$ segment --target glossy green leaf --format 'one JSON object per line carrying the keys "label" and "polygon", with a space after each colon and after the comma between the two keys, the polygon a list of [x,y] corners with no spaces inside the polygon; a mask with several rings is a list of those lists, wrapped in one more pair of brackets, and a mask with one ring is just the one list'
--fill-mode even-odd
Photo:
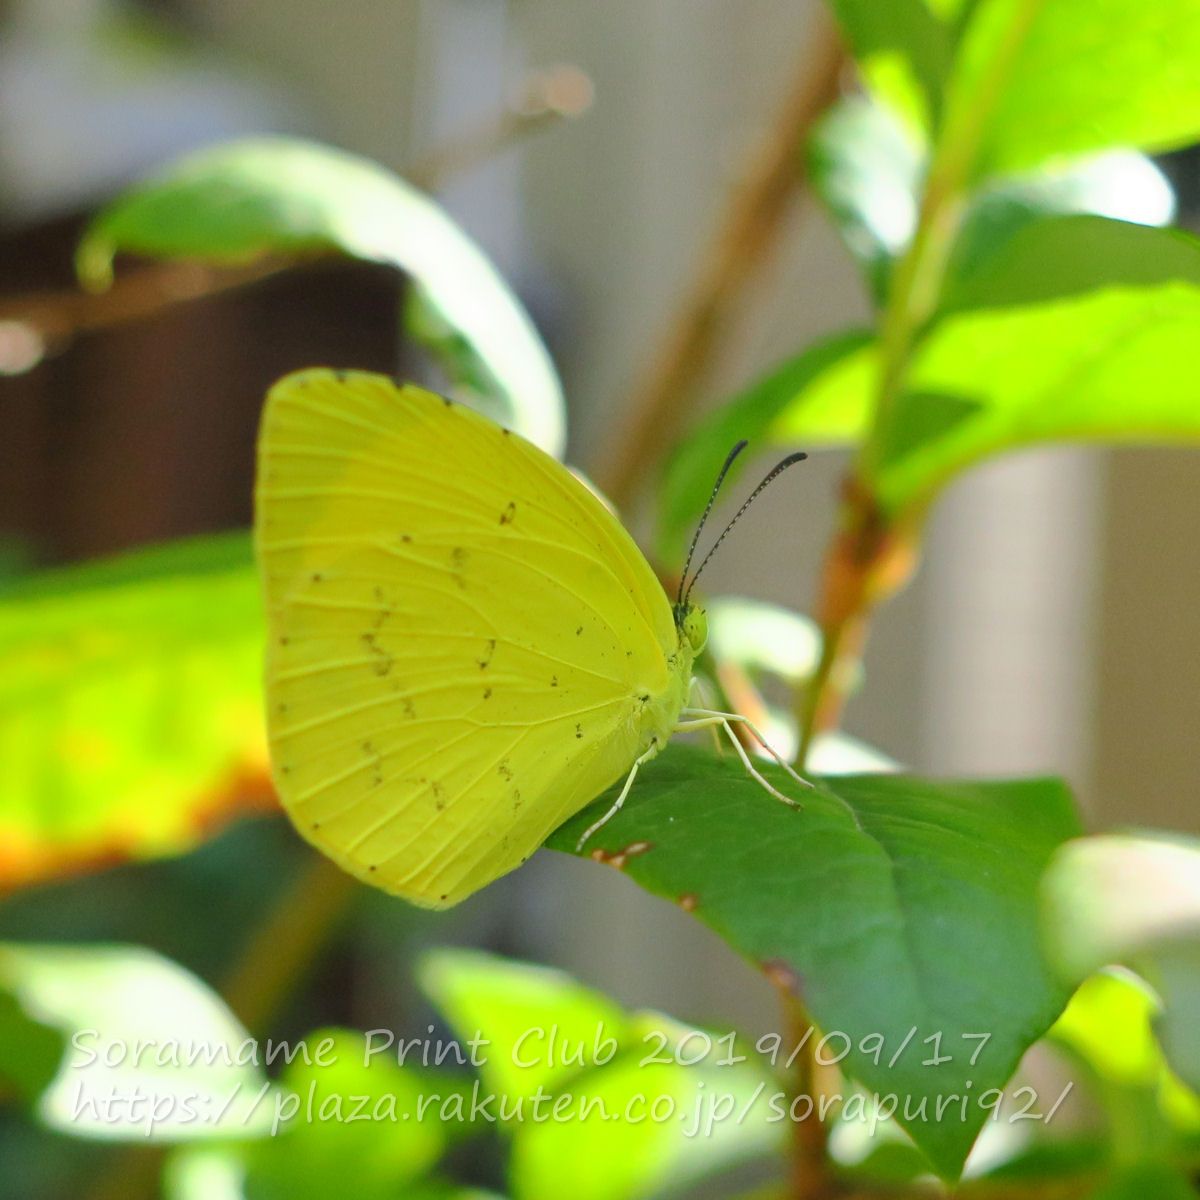
{"label": "glossy green leaf", "polygon": [[1120,146],[1156,151],[1182,146],[1200,137],[1200,7],[1187,0],[979,0],[962,41],[946,96],[946,128],[968,129],[978,176],[1029,170],[1048,161]]}
{"label": "glossy green leaf", "polygon": [[274,807],[261,714],[262,622],[257,582],[244,534],[197,539],[123,555],[105,562],[30,575],[0,590],[0,760],[0,889],[78,868],[185,851],[237,812]]}
{"label": "glossy green leaf", "polygon": [[[986,1115],[968,1100],[965,1113],[945,1096],[978,1095],[1007,1082],[1022,1054],[1056,1019],[1068,996],[1044,964],[1038,938],[1036,881],[1054,848],[1078,830],[1067,789],[1055,781],[948,783],[890,775],[831,778],[802,796],[803,810],[793,810],[766,795],[738,764],[686,746],[672,746],[644,770],[626,805],[581,852],[617,867],[644,888],[691,911],[776,982],[798,991],[827,1039],[823,1052],[872,1092],[899,1097],[897,1117],[943,1176],[956,1176]],[[554,833],[549,845],[573,853],[582,830],[611,802],[609,795]],[[763,768],[780,789],[796,788],[780,770]]]}
{"label": "glossy green leaf", "polygon": [[[940,315],[915,350],[905,388],[892,413],[874,486],[884,505],[893,511],[927,502],[946,482],[975,462],[1017,447],[1056,441],[1193,443],[1200,440],[1200,379],[1189,367],[1200,328],[1200,242],[1183,233],[1086,216],[1038,220],[1020,229],[1001,248],[955,280]],[[680,451],[667,485],[667,528],[679,536],[695,503],[700,459],[708,463],[716,445],[715,430],[736,426],[742,412],[778,444],[805,444],[813,431],[832,430],[836,413],[839,433],[850,440],[862,435],[875,372],[873,346],[864,341],[841,344],[841,353],[824,358],[815,350],[792,365],[797,389],[787,397],[788,368],[724,410]]]}
{"label": "glossy green leaf", "polygon": [[[127,946],[0,945],[0,992],[15,1001],[25,1018],[64,1040],[55,1077],[37,1094],[26,1093],[40,1119],[51,1128],[76,1136],[107,1140],[174,1141],[235,1136],[246,1139],[261,1136],[270,1128],[271,1088],[256,1060],[257,1046],[221,1000],[185,969],[143,948]],[[0,1076],[28,1048],[0,1039]],[[13,1033],[11,1024],[2,1023],[0,1037]]]}
{"label": "glossy green leaf", "polygon": [[438,206],[405,181],[375,163],[313,143],[277,138],[239,141],[193,154],[116,200],[91,223],[79,248],[78,265],[83,280],[101,287],[111,276],[114,255],[122,251],[163,258],[186,258],[222,264],[245,262],[267,254],[294,256],[328,250],[397,267],[412,277],[424,308],[413,332],[427,336],[444,364],[462,364],[467,376],[462,381],[493,414],[553,454],[560,455],[566,440],[562,390],[548,354],[526,312],[478,247]]}
{"label": "glossy green leaf", "polygon": [[1108,963],[1124,963],[1134,967],[1159,988],[1165,1005],[1158,1025],[1171,1065],[1193,1087],[1200,1088],[1200,917],[1200,845],[1190,840],[1163,836],[1155,838],[1112,835],[1085,839],[1066,846],[1056,855],[1044,882],[1046,941],[1052,959],[1066,979],[1075,980]]}
{"label": "glossy green leaf", "polygon": [[872,0],[831,0],[831,4],[868,87],[917,128],[933,125],[940,107],[943,87],[953,58],[955,32],[944,3],[930,3],[926,0],[888,0],[887,4]]}
{"label": "glossy green leaf", "polygon": [[737,1160],[781,1148],[784,1123],[773,1116],[767,1099],[777,1087],[766,1064],[749,1048],[657,1013],[626,1013],[612,1001],[557,971],[467,951],[443,950],[427,956],[418,971],[424,989],[447,1016],[462,1043],[475,1040],[482,1098],[491,1098],[492,1118],[503,1121],[511,1141],[510,1190],[516,1200],[556,1200],[563,1192],[569,1164],[586,1162],[587,1170],[570,1173],[570,1192],[578,1200],[637,1200],[706,1175]]}
{"label": "glossy green leaf", "polygon": [[[869,359],[864,350],[872,343],[870,333],[857,331],[819,342],[752,385],[698,426],[679,444],[668,465],[663,483],[659,522],[659,550],[665,561],[679,561],[711,491],[713,481],[731,447],[743,438],[758,448],[777,426],[786,411],[791,431],[808,448],[843,444],[860,436],[868,416]],[[728,484],[738,478],[743,465],[739,460],[730,472]]]}
{"label": "glossy green leaf", "polygon": [[1104,969],[1085,980],[1047,1036],[1050,1044],[1064,1051],[1092,1074],[1091,1088],[1109,1114],[1112,1137],[1124,1143],[1121,1151],[1138,1155],[1159,1155],[1169,1152],[1178,1134],[1194,1135],[1200,1131],[1200,1098],[1171,1071],[1154,1031],[1162,1010],[1160,998],[1142,979],[1123,969]]}
{"label": "glossy green leaf", "polygon": [[[925,146],[885,107],[858,95],[840,100],[815,127],[809,146],[809,179],[830,212],[848,249],[862,266],[873,298],[878,306],[885,296],[893,260],[908,246],[914,232],[927,158]],[[996,180],[970,198],[948,271],[950,279],[973,272],[1023,226],[1044,216],[1085,213],[1148,225],[1165,225],[1174,213],[1173,189],[1159,168],[1147,157],[1128,150],[1107,152],[1047,168],[1026,176]]]}

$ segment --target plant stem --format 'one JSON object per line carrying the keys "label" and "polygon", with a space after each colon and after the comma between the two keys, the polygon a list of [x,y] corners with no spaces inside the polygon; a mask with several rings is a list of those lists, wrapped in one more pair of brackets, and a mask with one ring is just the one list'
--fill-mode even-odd
{"label": "plant stem", "polygon": [[343,917],[358,884],[356,880],[324,857],[314,854],[297,880],[287,887],[260,924],[252,930],[220,990],[231,1009],[253,1035],[269,1027],[281,1004],[309,970]]}
{"label": "plant stem", "polygon": [[827,1148],[828,1133],[820,1114],[818,1067],[815,1059],[816,1035],[810,1017],[794,990],[781,986],[780,990],[791,1049],[788,1057],[794,1055],[792,1084],[789,1090],[792,1101],[808,1098],[804,1118],[791,1120],[791,1152],[788,1193],[790,1200],[821,1200],[832,1192]]}
{"label": "plant stem", "polygon": [[767,134],[730,197],[718,230],[693,280],[675,320],[643,379],[634,387],[628,406],[627,426],[609,458],[598,462],[591,473],[599,487],[619,509],[628,506],[650,471],[673,442],[698,384],[709,374],[747,283],[778,242],[790,204],[802,180],[800,150],[812,125],[835,98],[846,58],[833,27],[825,22],[809,40],[796,69],[795,79]]}

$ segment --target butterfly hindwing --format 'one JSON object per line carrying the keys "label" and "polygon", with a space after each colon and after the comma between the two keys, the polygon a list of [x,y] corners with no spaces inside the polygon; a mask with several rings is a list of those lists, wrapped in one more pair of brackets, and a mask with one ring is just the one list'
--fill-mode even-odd
{"label": "butterfly hindwing", "polygon": [[[672,658],[678,640],[666,596],[633,541],[597,498],[553,459],[466,408],[374,375],[313,370],[288,377],[271,390],[260,439],[256,539],[269,616],[268,719],[278,789],[299,830],[353,874],[422,904],[451,904],[523,861],[552,830],[625,772],[641,749],[649,705],[670,708],[678,690]],[[675,713],[651,712],[668,727]]]}

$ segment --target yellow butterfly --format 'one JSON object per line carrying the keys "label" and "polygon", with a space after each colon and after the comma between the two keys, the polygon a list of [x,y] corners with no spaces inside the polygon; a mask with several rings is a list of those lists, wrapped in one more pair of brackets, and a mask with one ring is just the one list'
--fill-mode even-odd
{"label": "yellow butterfly", "polygon": [[[524,439],[462,405],[373,374],[313,369],[286,376],[269,393],[259,439],[255,539],[268,616],[267,708],[275,782],[285,807],[302,835],[354,876],[425,907],[449,907],[525,861],[555,828],[625,775],[621,795],[584,841],[621,806],[639,769],[678,731],[724,726],[748,770],[773,795],[792,804],[759,774],[729,725],[741,721],[761,743],[761,735],[741,716],[688,707],[693,661],[706,642],[706,618],[682,583],[673,606],[632,538],[598,498],[563,466]],[[792,456],[771,473],[755,493],[799,456]]]}

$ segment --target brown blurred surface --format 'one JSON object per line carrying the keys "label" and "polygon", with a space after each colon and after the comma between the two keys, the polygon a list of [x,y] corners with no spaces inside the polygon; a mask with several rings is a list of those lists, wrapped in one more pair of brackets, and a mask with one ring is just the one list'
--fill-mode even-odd
{"label": "brown blurred surface", "polygon": [[[394,372],[399,276],[387,269],[331,260],[214,296],[172,304],[150,317],[83,334],[24,375],[0,378],[0,539],[18,541],[39,562],[70,561],[169,537],[247,525],[250,519],[254,439],[262,396],[269,383],[290,370],[320,363]],[[9,231],[0,242],[0,292],[7,307],[21,295],[71,287],[71,255],[80,222],[61,221],[38,229]]]}

